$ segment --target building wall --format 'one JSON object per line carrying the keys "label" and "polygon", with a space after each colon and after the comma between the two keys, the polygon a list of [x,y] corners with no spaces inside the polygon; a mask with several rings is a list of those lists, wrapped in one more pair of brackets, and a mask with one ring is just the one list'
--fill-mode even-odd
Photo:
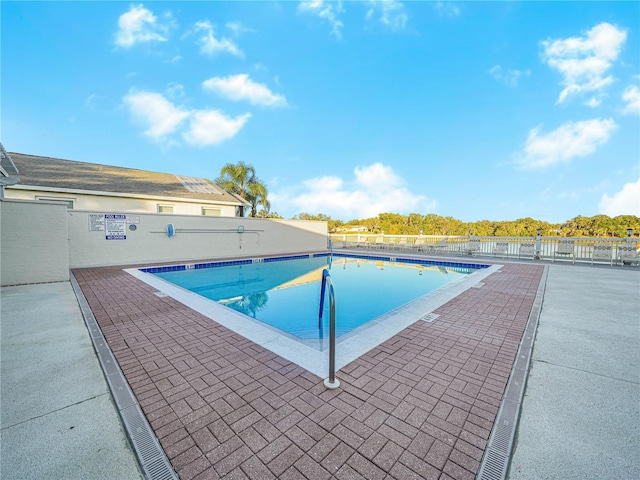
{"label": "building wall", "polygon": [[0,285],[8,285],[62,281],[69,280],[68,216],[66,207],[62,205],[12,200],[1,200],[0,205]]}
{"label": "building wall", "polygon": [[[69,211],[69,252],[71,268],[98,266],[142,264],[227,258],[319,251],[327,249],[327,222],[277,220],[269,219],[153,214],[142,214],[128,215],[124,223],[126,239],[107,239],[108,232],[90,224],[90,216],[103,214],[104,210],[93,212]],[[167,233],[167,224],[173,224],[175,235],[170,238]],[[135,222],[135,230],[130,229],[131,222]]]}
{"label": "building wall", "polygon": [[118,197],[103,195],[91,195],[71,193],[65,193],[30,190],[26,190],[18,188],[6,188],[5,193],[5,198],[29,200],[36,200],[36,197],[44,197],[74,200],[74,210],[101,210],[105,212],[157,213],[159,204],[174,206],[174,214],[193,215],[202,215],[202,207],[221,209],[221,216],[235,217],[235,205],[214,204],[196,201],[172,200],[154,200],[129,197]]}

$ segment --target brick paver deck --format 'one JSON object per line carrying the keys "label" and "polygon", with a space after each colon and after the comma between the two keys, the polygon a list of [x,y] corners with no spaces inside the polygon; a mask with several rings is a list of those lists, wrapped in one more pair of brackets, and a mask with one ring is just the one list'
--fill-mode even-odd
{"label": "brick paver deck", "polygon": [[318,377],[208,319],[171,298],[154,296],[152,288],[117,268],[78,269],[73,271],[111,348],[163,448],[181,479],[371,479],[474,479],[539,285],[543,266],[510,263],[486,279],[482,288],[472,288],[435,311],[441,316],[432,323],[419,321],[337,372],[342,387],[328,391]]}

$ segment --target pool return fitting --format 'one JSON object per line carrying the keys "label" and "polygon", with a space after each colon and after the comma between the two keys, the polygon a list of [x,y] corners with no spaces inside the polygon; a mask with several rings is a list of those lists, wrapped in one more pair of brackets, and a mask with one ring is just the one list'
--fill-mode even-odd
{"label": "pool return fitting", "polygon": [[323,381],[326,388],[333,389],[339,388],[340,384],[339,380],[335,378],[335,345],[336,341],[335,320],[335,297],[334,288],[332,284],[331,277],[327,269],[323,269],[321,285],[321,292],[319,314],[319,329],[321,326],[325,294],[325,285],[329,292],[329,310],[330,314],[329,319],[329,377]]}

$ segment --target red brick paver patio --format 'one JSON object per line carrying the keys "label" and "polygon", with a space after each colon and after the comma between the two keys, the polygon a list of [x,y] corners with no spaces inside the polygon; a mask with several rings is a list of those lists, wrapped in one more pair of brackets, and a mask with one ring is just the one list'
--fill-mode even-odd
{"label": "red brick paver patio", "polygon": [[371,479],[473,479],[478,469],[543,272],[543,266],[510,264],[485,279],[482,288],[471,288],[434,312],[441,316],[431,323],[419,321],[337,372],[342,387],[328,391],[318,377],[208,319],[171,298],[155,297],[153,288],[137,280],[118,267],[82,269],[73,271],[111,348],[163,448],[181,479]]}

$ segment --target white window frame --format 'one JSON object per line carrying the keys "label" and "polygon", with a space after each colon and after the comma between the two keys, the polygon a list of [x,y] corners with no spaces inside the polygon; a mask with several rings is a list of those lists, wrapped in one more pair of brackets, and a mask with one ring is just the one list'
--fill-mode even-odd
{"label": "white window frame", "polygon": [[[171,204],[157,204],[157,213],[164,214],[174,214],[175,212],[175,205]],[[170,212],[166,211],[161,211],[162,208],[167,208],[167,207],[171,209],[171,211]]]}
{"label": "white window frame", "polygon": [[[222,216],[222,209],[218,207],[202,206],[201,209],[201,214],[204,216]],[[214,211],[218,213],[204,213],[207,211]]]}
{"label": "white window frame", "polygon": [[75,199],[73,198],[59,197],[37,196],[35,196],[36,201],[49,202],[53,203],[66,204],[68,209],[72,210],[75,206]]}

